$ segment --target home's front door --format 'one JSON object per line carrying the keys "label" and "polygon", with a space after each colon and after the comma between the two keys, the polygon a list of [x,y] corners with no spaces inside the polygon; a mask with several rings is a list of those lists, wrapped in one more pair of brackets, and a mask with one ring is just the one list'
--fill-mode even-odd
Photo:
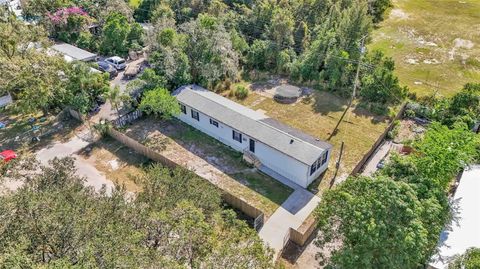
{"label": "home's front door", "polygon": [[254,140],[250,138],[249,143],[249,150],[254,153],[255,151],[255,140]]}

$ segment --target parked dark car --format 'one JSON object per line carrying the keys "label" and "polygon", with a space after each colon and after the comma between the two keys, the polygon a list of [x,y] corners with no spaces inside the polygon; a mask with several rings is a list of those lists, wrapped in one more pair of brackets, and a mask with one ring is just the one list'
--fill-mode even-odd
{"label": "parked dark car", "polygon": [[377,169],[383,169],[385,166],[385,159],[383,159],[377,164],[376,168],[377,166]]}
{"label": "parked dark car", "polygon": [[99,67],[99,70],[103,71],[101,72],[109,73],[111,79],[115,78],[116,77],[118,73],[117,69],[107,62],[105,61],[101,61],[97,62],[97,63]]}

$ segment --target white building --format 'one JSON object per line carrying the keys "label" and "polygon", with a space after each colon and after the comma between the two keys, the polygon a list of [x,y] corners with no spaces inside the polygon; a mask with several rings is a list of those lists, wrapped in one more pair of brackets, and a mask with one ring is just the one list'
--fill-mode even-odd
{"label": "white building", "polygon": [[454,212],[454,219],[457,221],[453,221],[450,228],[443,231],[440,236],[438,253],[431,259],[430,268],[441,269],[447,268],[452,259],[457,255],[461,255],[469,248],[473,247],[480,248],[480,216],[479,212],[480,202],[480,166],[478,165],[465,170],[462,175],[454,195],[453,202]]}
{"label": "white building", "polygon": [[271,170],[293,182],[305,188],[322,173],[327,169],[332,146],[327,143],[281,123],[258,112],[250,109],[196,85],[187,85],[176,90],[173,94],[181,105],[182,113],[177,116],[180,120],[213,137],[236,150],[244,153],[244,158],[252,162],[261,170]]}
{"label": "white building", "polygon": [[95,61],[97,58],[97,54],[95,54],[79,48],[75,46],[65,43],[59,43],[61,44],[56,44],[51,47],[51,48],[57,52],[63,54],[67,62],[74,61],[74,60],[79,61],[87,62],[91,61]]}

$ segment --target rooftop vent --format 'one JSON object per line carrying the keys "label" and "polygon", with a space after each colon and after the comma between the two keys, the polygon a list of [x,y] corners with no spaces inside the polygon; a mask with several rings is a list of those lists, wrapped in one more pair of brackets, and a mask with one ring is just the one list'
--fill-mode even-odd
{"label": "rooftop vent", "polygon": [[290,141],[290,144],[293,144],[294,140],[292,138]]}

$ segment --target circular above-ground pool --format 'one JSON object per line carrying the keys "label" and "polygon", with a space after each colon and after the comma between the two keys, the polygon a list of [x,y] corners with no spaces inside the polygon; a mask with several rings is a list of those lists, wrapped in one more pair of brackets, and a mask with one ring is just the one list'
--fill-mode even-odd
{"label": "circular above-ground pool", "polygon": [[298,87],[290,85],[282,85],[277,88],[275,92],[274,97],[275,100],[280,103],[288,104],[296,102],[301,95],[302,94],[302,90]]}

